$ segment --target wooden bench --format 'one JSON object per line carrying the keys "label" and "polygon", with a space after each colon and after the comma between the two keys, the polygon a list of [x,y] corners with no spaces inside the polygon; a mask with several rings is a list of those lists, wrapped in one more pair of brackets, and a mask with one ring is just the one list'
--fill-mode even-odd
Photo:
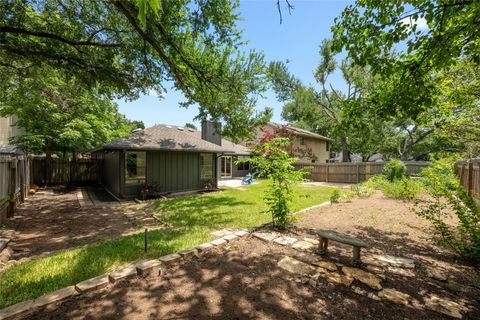
{"label": "wooden bench", "polygon": [[325,254],[328,249],[328,241],[330,240],[346,244],[353,246],[353,261],[357,263],[360,262],[360,252],[361,248],[365,248],[368,247],[367,243],[359,239],[332,231],[320,230],[312,230],[319,238],[319,254]]}

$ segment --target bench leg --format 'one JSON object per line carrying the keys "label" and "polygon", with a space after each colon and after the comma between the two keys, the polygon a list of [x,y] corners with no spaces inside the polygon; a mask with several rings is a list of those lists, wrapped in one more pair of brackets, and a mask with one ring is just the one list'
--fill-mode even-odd
{"label": "bench leg", "polygon": [[326,238],[320,238],[319,245],[319,253],[322,254],[326,253],[328,248],[328,239]]}
{"label": "bench leg", "polygon": [[357,263],[358,262],[360,262],[360,252],[361,248],[356,246],[354,246],[353,249],[353,261]]}

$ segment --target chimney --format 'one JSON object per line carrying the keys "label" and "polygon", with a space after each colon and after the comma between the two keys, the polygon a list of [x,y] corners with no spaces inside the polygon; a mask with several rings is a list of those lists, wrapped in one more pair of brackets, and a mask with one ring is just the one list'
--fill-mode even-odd
{"label": "chimney", "polygon": [[202,120],[201,131],[201,138],[204,140],[208,141],[217,145],[221,146],[221,136],[217,131],[217,126],[219,131],[221,131],[221,124],[208,120],[204,120],[203,122]]}

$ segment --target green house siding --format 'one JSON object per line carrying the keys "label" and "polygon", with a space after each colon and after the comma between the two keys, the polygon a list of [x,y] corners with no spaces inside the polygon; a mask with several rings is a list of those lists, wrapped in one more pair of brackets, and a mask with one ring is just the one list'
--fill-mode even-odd
{"label": "green house siding", "polygon": [[161,192],[177,192],[193,190],[197,190],[202,188],[201,182],[199,176],[199,153],[179,152],[171,152],[151,151],[147,153],[147,183],[150,185],[155,185],[159,187]]}

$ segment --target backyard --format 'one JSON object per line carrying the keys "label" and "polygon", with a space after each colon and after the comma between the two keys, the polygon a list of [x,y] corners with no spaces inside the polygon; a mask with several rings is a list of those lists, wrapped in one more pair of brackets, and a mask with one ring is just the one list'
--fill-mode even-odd
{"label": "backyard", "polygon": [[[20,233],[13,236],[13,246],[18,238],[20,247],[30,247],[33,260],[12,265],[0,275],[0,308],[50,292],[111,271],[125,264],[148,258],[158,257],[192,247],[212,239],[211,231],[227,228],[245,228],[269,221],[270,217],[265,211],[262,195],[268,185],[267,181],[239,188],[227,188],[221,192],[177,198],[162,201],[112,207],[107,209],[98,208],[82,209],[77,206],[60,201],[52,207],[52,199],[43,203],[43,207],[33,199],[28,210],[19,217],[19,225],[22,219],[31,222],[34,217],[50,225],[31,225],[37,231],[27,230],[31,233],[26,237]],[[319,186],[301,185],[296,188],[292,209],[296,211],[321,203],[329,199],[332,188]],[[123,214],[136,212],[148,212],[153,214],[163,223],[152,227],[148,234],[148,252],[144,253],[144,235],[142,229],[133,234],[121,236],[122,234],[135,232],[134,226],[130,225]],[[18,256],[28,260],[28,254],[20,249]],[[68,199],[68,194],[56,194],[57,199]],[[78,230],[84,231],[77,239],[71,234],[78,234]],[[49,255],[48,250],[64,249]],[[35,258],[40,252],[48,255]],[[63,220],[62,215],[71,217]],[[9,230],[0,230],[3,234]]]}
{"label": "backyard", "polygon": [[[480,280],[474,266],[461,260],[455,255],[432,244],[426,239],[430,234],[429,225],[410,210],[414,203],[385,198],[379,191],[371,197],[314,209],[299,214],[299,221],[283,235],[300,240],[316,241],[309,232],[312,228],[326,228],[357,236],[368,241],[369,247],[362,255],[362,267],[380,280],[381,290],[375,289],[356,279],[348,284],[340,283],[334,276],[338,271],[328,272],[312,285],[311,279],[281,269],[279,261],[288,257],[308,261],[315,246],[305,250],[293,245],[285,245],[256,238],[255,233],[176,263],[164,269],[161,276],[145,278],[135,277],[67,301],[53,309],[43,309],[30,315],[29,319],[147,319],[152,317],[166,319],[237,319],[241,318],[272,319],[443,319],[459,318],[474,319],[480,317],[479,308]],[[329,255],[317,259],[317,265],[332,270],[352,268],[350,247],[332,242]],[[194,234],[199,234],[198,240],[208,238],[208,231],[220,226],[248,225],[233,217],[256,215],[252,212],[231,211],[224,220],[210,217],[205,222],[197,221],[200,226]],[[384,255],[395,256],[412,262],[415,268],[400,266],[394,267],[379,263],[375,258]],[[261,185],[245,191],[228,190],[224,193],[206,196],[209,202],[211,197],[220,199],[230,194],[232,201],[240,202],[239,197],[231,195],[260,190]],[[187,216],[165,215],[167,220],[187,228],[191,222]],[[181,203],[191,206],[192,197],[162,203],[172,209]],[[172,250],[197,242],[179,237]],[[228,211],[222,202],[214,210]],[[267,216],[250,220],[258,222],[266,220]],[[157,248],[156,252],[171,252],[167,249]],[[272,232],[267,226],[258,232]],[[313,188],[317,194],[327,192]],[[240,201],[251,202],[246,197]]]}

